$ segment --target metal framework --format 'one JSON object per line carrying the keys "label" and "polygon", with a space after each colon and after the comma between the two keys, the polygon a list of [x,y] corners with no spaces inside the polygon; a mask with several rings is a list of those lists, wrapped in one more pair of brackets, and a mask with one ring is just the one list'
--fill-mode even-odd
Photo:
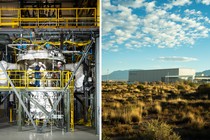
{"label": "metal framework", "polygon": [[[46,127],[53,124],[53,117],[61,104],[63,108],[62,113],[64,121],[66,132],[74,130],[75,119],[78,112],[73,112],[76,110],[83,111],[84,119],[84,124],[90,121],[91,115],[93,119],[91,120],[90,124],[96,128],[96,133],[99,134],[100,130],[100,95],[100,54],[99,37],[100,15],[100,1],[97,0],[97,8],[0,8],[0,33],[10,35],[10,37],[14,37],[10,43],[5,43],[1,46],[6,46],[5,47],[1,55],[6,55],[4,60],[12,63],[24,64],[25,60],[20,63],[18,57],[12,57],[12,62],[9,61],[8,55],[19,56],[22,54],[27,53],[27,49],[23,49],[19,46],[28,46],[33,45],[36,49],[33,51],[37,51],[41,50],[48,45],[52,46],[66,57],[66,64],[76,64],[73,71],[54,71],[54,67],[52,71],[40,71],[41,74],[48,73],[56,73],[60,75],[60,78],[55,77],[47,78],[43,76],[40,80],[45,86],[35,87],[33,83],[35,79],[30,76],[37,71],[31,70],[5,70],[1,62],[0,65],[0,73],[4,73],[7,78],[1,78],[0,81],[5,81],[7,85],[0,85],[0,91],[5,91],[9,94],[5,98],[9,97],[10,93],[15,93],[16,100],[18,104],[17,108],[18,112],[17,117],[18,130],[22,130],[23,123],[32,124],[36,132],[44,132]],[[46,93],[47,98],[47,93],[52,92],[56,94],[56,100],[48,99],[51,107],[51,111],[47,110],[39,101],[32,97],[32,92]],[[84,88],[82,92],[77,92],[74,84],[77,71],[81,65],[85,76],[83,84]],[[45,119],[41,120],[36,119],[31,113],[26,102],[27,101],[35,106],[45,115]],[[14,110],[10,109],[10,122],[12,122],[12,113]],[[93,81],[89,84],[88,77],[93,78]],[[32,38],[32,32],[35,32],[35,39]],[[51,81],[52,85],[48,86],[48,81]],[[64,46],[69,48],[67,49],[61,48]],[[74,104],[80,104],[79,107]],[[83,118],[79,115],[79,119]],[[73,61],[72,57],[76,58]]]}
{"label": "metal framework", "polygon": [[[99,18],[97,18],[97,9],[95,8],[1,8],[0,11],[0,26],[7,26],[15,28],[19,27],[20,28],[76,28],[80,27],[85,28],[90,28],[95,26],[99,26]],[[26,13],[27,11],[28,15],[28,16],[23,15],[22,13]]]}
{"label": "metal framework", "polygon": [[[72,131],[74,131],[74,78],[78,69],[83,62],[87,56],[90,49],[95,41],[93,38],[90,43],[90,44],[86,45],[82,56],[75,69],[72,73],[68,71],[48,71],[46,72],[54,73],[58,73],[61,75],[62,79],[61,78],[53,79],[45,79],[47,78],[39,79],[45,81],[49,80],[54,81],[59,81],[61,85],[54,87],[50,87],[50,89],[60,93],[60,94],[57,100],[53,103],[51,112],[49,112],[41,105],[35,100],[29,96],[28,92],[33,91],[39,91],[43,92],[48,91],[48,87],[34,87],[30,86],[30,81],[33,79],[30,79],[30,74],[35,72],[37,71],[24,71],[18,70],[10,71],[6,71],[2,64],[3,63],[0,63],[0,67],[6,78],[0,79],[1,80],[8,82],[8,84],[3,86],[0,86],[0,89],[3,90],[14,91],[14,92],[17,97],[19,101],[18,122],[19,130],[22,130],[22,121],[21,123],[22,117],[22,106],[30,121],[37,132],[43,132],[48,123],[52,117],[53,114],[61,100],[65,95],[66,99],[65,104],[66,106],[65,113],[67,125],[66,129],[69,131],[70,127]],[[24,103],[24,97],[34,104],[45,114],[47,118],[46,119],[41,127],[39,127],[30,114],[25,104]]]}

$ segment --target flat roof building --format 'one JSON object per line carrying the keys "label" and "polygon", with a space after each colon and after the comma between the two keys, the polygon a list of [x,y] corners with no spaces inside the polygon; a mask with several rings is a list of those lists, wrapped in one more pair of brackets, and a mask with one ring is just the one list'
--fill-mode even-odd
{"label": "flat roof building", "polygon": [[193,80],[195,76],[195,71],[194,69],[182,68],[171,68],[169,69],[163,69],[145,70],[135,70],[129,71],[129,81],[132,82],[138,81],[139,82],[153,82],[157,81],[168,82],[173,82],[177,81],[181,79],[186,80]]}

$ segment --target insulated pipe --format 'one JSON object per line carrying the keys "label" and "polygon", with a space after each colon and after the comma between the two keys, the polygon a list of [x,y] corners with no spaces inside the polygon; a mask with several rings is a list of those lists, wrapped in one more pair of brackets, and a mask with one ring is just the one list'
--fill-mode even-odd
{"label": "insulated pipe", "polygon": [[[83,65],[81,64],[77,71],[75,75],[75,85],[76,89],[81,89],[82,85],[83,87],[84,76],[83,69]],[[78,64],[79,63],[74,63],[76,64],[65,64],[64,66],[64,70],[68,70],[74,72],[76,67]]]}
{"label": "insulated pipe", "polygon": [[[4,68],[4,69],[9,70],[15,70],[19,69],[20,66],[18,64],[8,63],[5,61],[0,61],[0,62]],[[3,85],[8,86],[8,83],[7,78],[2,69],[0,67],[0,76],[1,80],[0,81],[0,85]]]}
{"label": "insulated pipe", "polygon": [[[15,63],[8,63],[5,61],[0,61],[1,63],[5,63],[3,65],[6,70],[16,70],[20,69],[20,65]],[[0,74],[4,72],[1,71],[0,73]],[[1,70],[1,67],[0,69]]]}
{"label": "insulated pipe", "polygon": [[8,67],[7,66],[7,70],[19,70],[20,69],[20,65],[15,63],[7,63]]}

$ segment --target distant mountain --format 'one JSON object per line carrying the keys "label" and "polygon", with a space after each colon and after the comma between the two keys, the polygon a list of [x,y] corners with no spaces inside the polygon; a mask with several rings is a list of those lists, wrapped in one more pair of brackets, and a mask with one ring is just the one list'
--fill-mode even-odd
{"label": "distant mountain", "polygon": [[115,81],[128,81],[128,76],[129,70],[117,70],[119,71],[115,71],[107,75],[102,75],[102,81],[112,80]]}
{"label": "distant mountain", "polygon": [[210,76],[210,70],[206,70],[202,72],[196,72],[196,76],[201,76],[203,73],[205,77],[206,76]]}

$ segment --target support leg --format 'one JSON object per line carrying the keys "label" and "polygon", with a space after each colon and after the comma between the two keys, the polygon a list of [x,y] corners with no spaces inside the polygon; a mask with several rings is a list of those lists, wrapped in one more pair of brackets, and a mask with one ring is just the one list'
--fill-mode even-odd
{"label": "support leg", "polygon": [[[70,95],[70,108],[71,122],[71,130],[74,131],[74,91],[72,86],[75,84],[72,84],[71,87],[70,92],[71,90]],[[73,83],[73,82],[72,81],[72,83]]]}
{"label": "support leg", "polygon": [[65,118],[66,128],[66,132],[69,132],[70,130],[70,100],[69,91],[65,94],[64,95],[65,103],[64,104],[65,110],[64,108],[65,114]]}
{"label": "support leg", "polygon": [[[20,102],[19,100],[18,107],[18,119],[17,124],[18,122],[18,131],[22,131],[22,107]],[[19,95],[22,100],[22,98],[21,91],[20,93],[19,91]]]}

